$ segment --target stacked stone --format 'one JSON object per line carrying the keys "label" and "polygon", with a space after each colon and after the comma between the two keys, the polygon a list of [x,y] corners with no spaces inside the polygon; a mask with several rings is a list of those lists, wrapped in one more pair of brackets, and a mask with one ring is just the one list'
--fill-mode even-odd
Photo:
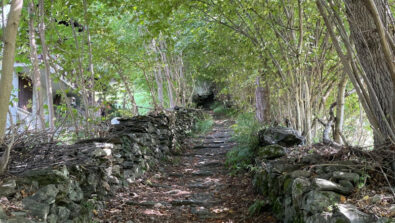
{"label": "stacked stone", "polygon": [[304,140],[295,130],[280,127],[275,127],[259,131],[259,137],[260,147],[256,152],[256,164],[263,171],[256,171],[253,182],[254,186],[259,193],[263,194],[268,198],[268,202],[272,205],[274,213],[285,222],[329,223],[336,222],[364,223],[379,222],[392,222],[392,219],[380,218],[361,212],[355,206],[345,203],[345,197],[351,194],[357,187],[362,175],[362,171],[352,167],[357,164],[350,161],[339,161],[338,163],[332,162],[331,165],[322,165],[320,157],[318,154],[301,155],[293,151],[303,149],[294,146],[303,144]]}
{"label": "stacked stone", "polygon": [[26,169],[16,177],[10,178],[0,183],[0,197],[4,196],[15,202],[22,201],[25,210],[14,214],[17,217],[9,218],[4,214],[0,206],[0,222],[35,222],[28,219],[29,215],[40,222],[90,222],[93,216],[93,210],[98,210],[104,206],[103,199],[121,187],[126,186],[152,167],[164,156],[170,155],[171,151],[176,151],[189,131],[190,132],[197,117],[202,114],[198,110],[176,109],[175,111],[153,115],[135,117],[128,119],[121,119],[119,125],[114,126],[110,133],[111,137],[104,140],[90,140],[86,143],[73,145],[67,147],[55,146],[49,151],[38,155],[32,160],[37,160],[47,164],[35,169]]}

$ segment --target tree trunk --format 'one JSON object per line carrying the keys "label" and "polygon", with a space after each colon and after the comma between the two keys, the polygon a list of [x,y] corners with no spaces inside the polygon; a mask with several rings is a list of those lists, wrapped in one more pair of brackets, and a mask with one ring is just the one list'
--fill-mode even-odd
{"label": "tree trunk", "polygon": [[180,85],[181,91],[181,105],[185,107],[186,105],[187,91],[187,81],[184,74],[184,64],[182,56],[182,53],[179,57],[178,55],[179,65],[179,74],[181,81],[181,87]]}
{"label": "tree trunk", "polygon": [[165,76],[167,81],[168,93],[169,104],[170,108],[174,108],[176,104],[175,105],[174,93],[174,89],[171,76],[172,76],[171,73],[170,66],[167,57],[167,55],[162,51],[166,49],[166,45],[164,41],[160,41],[159,44],[159,50],[158,50],[161,56],[162,63],[164,64],[165,68]]}
{"label": "tree trunk", "polygon": [[[9,107],[9,103],[12,87],[12,80],[14,71],[15,51],[15,46],[17,33],[23,5],[23,0],[13,0],[11,3],[10,13],[9,14],[4,36],[4,46],[2,66],[2,72],[0,80],[0,143],[2,143],[4,138],[5,131],[7,119],[7,115]],[[9,160],[11,148],[11,145],[9,145],[4,153],[1,158],[0,163],[0,174],[2,174],[5,170]],[[10,116],[11,120],[13,118]]]}
{"label": "tree trunk", "polygon": [[270,117],[270,94],[268,86],[264,87],[262,87],[260,82],[260,78],[259,75],[256,79],[256,89],[255,93],[256,109],[256,117],[258,121],[262,123],[266,123],[269,121]]}
{"label": "tree trunk", "polygon": [[309,146],[312,142],[312,129],[311,131],[312,123],[311,119],[312,115],[311,100],[310,92],[310,88],[307,82],[306,77],[303,78],[304,90],[304,103],[305,107],[304,108],[305,114],[304,125],[304,129],[306,137],[307,143]]}
{"label": "tree trunk", "polygon": [[[79,86],[78,86],[81,90],[81,95],[82,95],[85,112],[85,120],[86,118],[85,127],[85,132],[89,137],[89,135],[94,135],[94,131],[93,130],[93,134],[91,134],[92,132],[90,126],[90,122],[91,118],[89,102],[88,98],[89,96],[86,89],[84,81],[84,74],[82,58],[81,54],[79,52],[78,61],[78,71],[79,75],[80,76],[76,75],[76,79]],[[74,24],[74,20],[70,19],[71,26],[77,52],[83,51],[80,48],[76,31]],[[69,12],[71,15],[71,7],[69,7]]]}
{"label": "tree trunk", "polygon": [[[162,110],[164,108],[164,104],[163,87],[163,82],[162,71],[162,67],[160,64],[158,57],[155,58],[156,62],[156,66],[157,70],[154,69],[154,73],[155,79],[157,86],[157,90],[159,105]],[[152,48],[153,52],[157,54],[158,52],[158,48],[155,39],[153,39],[152,42]]]}
{"label": "tree trunk", "polygon": [[37,129],[45,129],[45,121],[43,109],[43,98],[41,80],[41,75],[39,67],[39,62],[37,52],[36,38],[34,26],[34,9],[35,7],[33,2],[31,1],[28,8],[29,18],[29,31],[30,53],[30,59],[32,64],[33,82],[33,89],[35,104],[33,111],[35,118],[36,125]]}
{"label": "tree trunk", "polygon": [[[378,137],[379,134],[375,133],[375,146],[379,146],[390,141],[394,142],[395,138],[394,134],[395,128],[395,106],[394,102],[395,98],[395,94],[393,62],[387,60],[385,52],[385,47],[382,43],[379,33],[381,27],[376,20],[380,20],[385,29],[389,31],[390,21],[393,19],[391,14],[386,13],[388,6],[387,1],[375,0],[373,1],[377,14],[374,14],[371,5],[372,2],[360,0],[345,0],[346,11],[348,20],[350,25],[351,37],[354,41],[357,54],[370,85],[369,92],[370,101],[378,100],[379,106],[375,106],[372,110],[378,121],[379,131],[383,137]],[[395,39],[391,35],[390,39]],[[382,111],[386,115],[382,116]]]}
{"label": "tree trunk", "polygon": [[40,0],[39,3],[39,12],[40,18],[39,31],[42,48],[42,52],[44,64],[45,66],[45,75],[47,91],[47,102],[49,113],[49,127],[52,132],[55,128],[55,116],[53,104],[52,79],[51,81],[50,70],[50,66],[48,60],[48,49],[46,44],[45,33],[45,21],[44,0]]}
{"label": "tree trunk", "polygon": [[87,41],[88,48],[89,62],[89,71],[91,74],[89,86],[90,93],[89,95],[90,105],[94,107],[95,105],[95,92],[94,88],[95,84],[95,76],[94,69],[93,58],[92,47],[90,30],[89,23],[87,17],[87,4],[86,0],[83,0],[84,10],[84,18],[86,25],[85,24],[86,29]]}
{"label": "tree trunk", "polygon": [[118,67],[118,71],[121,78],[123,82],[129,97],[130,101],[132,105],[133,115],[138,115],[139,113],[137,105],[135,100],[133,91],[130,87],[128,82],[122,71]]}
{"label": "tree trunk", "polygon": [[12,82],[14,70],[15,52],[15,46],[17,33],[23,4],[23,0],[12,0],[11,7],[4,36],[4,46],[2,66],[2,71],[0,79],[0,142],[2,142],[4,137],[7,119],[7,113],[9,108],[9,104],[12,87]]}
{"label": "tree trunk", "polygon": [[343,74],[338,87],[337,103],[336,116],[335,122],[334,137],[334,141],[340,144],[342,144],[342,140],[341,135],[343,127],[344,119],[344,109],[345,95],[346,87],[348,80],[346,74]]}
{"label": "tree trunk", "polygon": [[153,88],[152,83],[149,78],[145,69],[144,66],[138,66],[136,63],[136,67],[137,66],[141,69],[143,73],[149,89],[150,90],[150,94],[152,99],[152,102],[154,106],[154,109],[157,110],[159,109],[155,96],[155,94]]}

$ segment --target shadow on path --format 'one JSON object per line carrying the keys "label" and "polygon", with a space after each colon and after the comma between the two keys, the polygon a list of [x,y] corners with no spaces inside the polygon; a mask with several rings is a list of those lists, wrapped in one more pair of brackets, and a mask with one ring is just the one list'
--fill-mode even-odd
{"label": "shadow on path", "polygon": [[207,135],[192,140],[190,148],[181,155],[173,157],[172,162],[162,162],[156,172],[148,173],[145,177],[130,185],[128,189],[117,192],[115,197],[108,201],[107,208],[101,217],[102,222],[126,222],[130,223],[149,222],[168,222],[172,223],[183,222],[276,222],[274,218],[265,214],[253,217],[248,216],[248,208],[258,197],[253,192],[251,180],[247,175],[230,176],[225,165],[226,153],[235,145],[230,139],[232,133],[230,129],[231,122],[227,120],[216,120],[212,131]]}

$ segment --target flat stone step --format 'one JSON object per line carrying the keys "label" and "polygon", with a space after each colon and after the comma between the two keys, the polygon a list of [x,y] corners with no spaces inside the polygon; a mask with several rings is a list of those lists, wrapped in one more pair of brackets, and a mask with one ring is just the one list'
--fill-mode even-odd
{"label": "flat stone step", "polygon": [[182,177],[185,176],[181,173],[169,173],[168,176],[173,177]]}
{"label": "flat stone step", "polygon": [[166,206],[167,204],[167,203],[151,201],[146,201],[142,202],[132,201],[128,200],[130,201],[126,201],[127,206],[128,205],[137,206],[145,207]]}
{"label": "flat stone step", "polygon": [[172,187],[168,185],[158,184],[147,184],[151,187],[158,188],[168,188],[166,189],[172,188]]}
{"label": "flat stone step", "polygon": [[199,171],[195,172],[192,172],[192,175],[197,176],[213,176],[214,174],[213,172],[209,171]]}
{"label": "flat stone step", "polygon": [[225,128],[218,128],[214,127],[212,130],[212,131],[217,132],[232,132],[232,130]]}
{"label": "flat stone step", "polygon": [[223,163],[219,161],[218,161],[214,160],[216,161],[211,161],[205,162],[203,161],[198,164],[199,166],[204,167],[216,167],[223,166]]}
{"label": "flat stone step", "polygon": [[195,149],[199,149],[212,148],[225,148],[232,145],[228,144],[203,144],[201,145],[197,145],[193,148]]}
{"label": "flat stone step", "polygon": [[229,139],[233,136],[231,135],[210,135],[212,136],[208,135],[210,136],[201,137],[201,138],[208,139],[222,139],[227,138]]}
{"label": "flat stone step", "polygon": [[195,189],[193,188],[200,189],[208,189],[211,185],[212,187],[212,183],[210,186],[210,184],[200,183],[195,183],[197,184],[192,184],[188,185],[188,188]]}
{"label": "flat stone step", "polygon": [[195,140],[194,143],[199,144],[197,143],[202,144],[202,143],[205,144],[222,144],[227,143],[228,140],[224,140],[212,139],[206,139],[204,140]]}
{"label": "flat stone step", "polygon": [[219,203],[217,202],[210,201],[192,200],[174,200],[170,202],[171,205],[176,206],[190,205],[193,206],[209,206],[214,205]]}

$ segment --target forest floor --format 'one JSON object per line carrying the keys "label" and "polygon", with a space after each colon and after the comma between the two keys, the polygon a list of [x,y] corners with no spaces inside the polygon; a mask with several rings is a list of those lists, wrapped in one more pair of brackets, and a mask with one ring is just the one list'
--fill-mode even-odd
{"label": "forest floor", "polygon": [[217,118],[211,132],[204,136],[192,139],[186,151],[181,155],[172,157],[172,161],[161,162],[156,171],[151,171],[128,187],[117,192],[115,197],[108,201],[106,210],[99,215],[100,221],[109,223],[122,222],[132,223],[147,222],[175,223],[198,222],[277,222],[268,212],[257,216],[249,216],[248,209],[260,195],[255,194],[252,187],[251,178],[247,175],[231,176],[225,165],[226,153],[235,145],[230,139],[232,133],[230,129],[231,121]]}

